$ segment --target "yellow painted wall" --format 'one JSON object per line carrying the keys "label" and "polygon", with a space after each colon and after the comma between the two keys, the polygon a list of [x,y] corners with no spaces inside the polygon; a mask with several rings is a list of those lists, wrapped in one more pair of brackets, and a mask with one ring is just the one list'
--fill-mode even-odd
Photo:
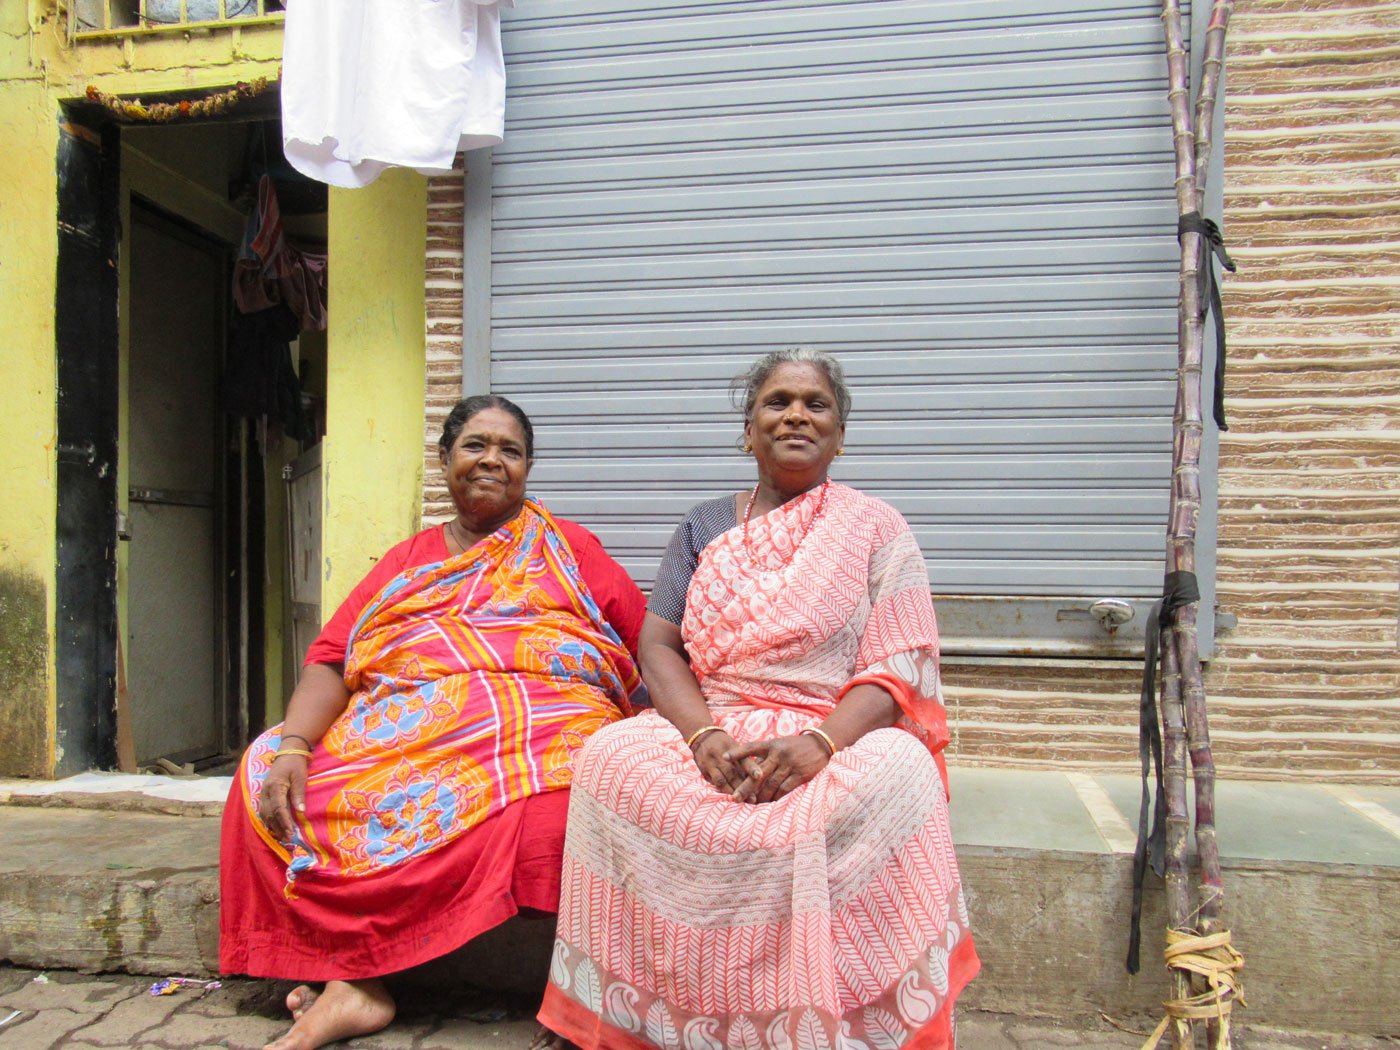
{"label": "yellow painted wall", "polygon": [[266,76],[277,78],[283,44],[280,24],[141,34],[119,39],[69,41],[66,11],[60,11],[57,0],[7,0],[0,4],[0,32],[12,43],[0,42],[0,78],[25,78],[40,81],[58,98],[80,98],[89,84],[114,94],[135,94],[218,87]]}
{"label": "yellow painted wall", "polygon": [[[0,629],[0,774],[52,776],[55,707],[53,655],[56,500],[56,417],[54,305],[57,252],[55,168],[62,103],[82,98],[88,86],[130,97],[179,90],[212,90],[278,73],[282,37],[280,25],[206,29],[71,44],[58,0],[0,0],[0,180],[7,202],[0,206],[0,310],[5,318],[6,409],[0,419]],[[417,528],[421,503],[424,349],[423,318],[426,180],[412,173],[390,172],[368,189],[332,193],[330,241],[331,305],[324,539],[326,573],[323,612],[328,615],[381,552]],[[279,707],[278,661],[269,660],[269,714]],[[279,587],[267,596],[280,604]]]}
{"label": "yellow painted wall", "polygon": [[0,570],[0,742],[0,775],[50,776],[54,768],[55,709],[54,660],[56,531],[56,371],[54,309],[57,250],[56,162],[62,103],[82,97],[89,84],[111,93],[135,95],[182,89],[211,89],[262,76],[277,77],[282,35],[278,25],[146,36],[120,41],[69,43],[66,16],[55,0],[3,0],[0,4],[0,185],[5,186],[5,204],[0,207],[0,310],[5,318],[6,409],[0,417]]}
{"label": "yellow painted wall", "polygon": [[53,312],[57,241],[54,171],[58,137],[55,109],[43,85],[35,82],[0,81],[0,186],[5,186],[5,202],[0,205],[0,315],[4,316],[5,339],[0,353],[5,377],[5,408],[0,418],[0,592],[0,774],[45,776],[53,766],[54,711],[52,639],[54,618],[56,401]]}
{"label": "yellow painted wall", "polygon": [[327,433],[323,447],[323,619],[328,617],[385,550],[421,527],[423,400],[425,368],[424,274],[426,242],[427,179],[413,172],[396,169],[362,190],[331,190],[328,234],[331,268],[327,390]]}

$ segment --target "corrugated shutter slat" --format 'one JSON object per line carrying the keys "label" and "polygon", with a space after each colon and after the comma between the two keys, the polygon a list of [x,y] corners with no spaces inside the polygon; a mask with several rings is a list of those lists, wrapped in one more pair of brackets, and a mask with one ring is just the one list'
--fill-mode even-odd
{"label": "corrugated shutter slat", "polygon": [[841,357],[855,389],[855,410],[836,476],[895,503],[909,518],[925,550],[935,593],[979,597],[1149,600],[1160,587],[1175,361],[1176,297],[1173,167],[1157,4],[1096,0],[787,2],[688,2],[659,8],[615,0],[557,0],[508,12],[503,28],[510,86],[506,142],[495,151],[491,175],[491,387],[519,400],[536,421],[539,456],[531,486],[560,513],[587,522],[645,587],[678,517],[696,500],[752,484],[752,465],[734,449],[741,426],[726,396],[727,380],[761,352],[794,343],[818,346]]}

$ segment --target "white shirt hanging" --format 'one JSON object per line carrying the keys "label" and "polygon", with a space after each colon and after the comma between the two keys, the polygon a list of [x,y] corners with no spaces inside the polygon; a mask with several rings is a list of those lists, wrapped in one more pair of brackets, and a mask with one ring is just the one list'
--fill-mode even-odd
{"label": "white shirt hanging", "polygon": [[504,122],[505,72],[500,40],[500,7],[513,5],[515,0],[287,0],[281,92],[284,151],[289,162],[306,176],[340,187],[364,187],[390,166],[410,167],[431,175],[451,170],[455,152],[500,144]]}

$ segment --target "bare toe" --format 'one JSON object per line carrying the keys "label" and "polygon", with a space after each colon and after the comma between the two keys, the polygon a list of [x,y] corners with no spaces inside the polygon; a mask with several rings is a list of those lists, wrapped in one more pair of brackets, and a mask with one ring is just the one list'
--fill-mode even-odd
{"label": "bare toe", "polygon": [[307,985],[300,985],[287,994],[286,1003],[287,1008],[294,1020],[300,1019],[303,1015],[315,1002],[319,994]]}

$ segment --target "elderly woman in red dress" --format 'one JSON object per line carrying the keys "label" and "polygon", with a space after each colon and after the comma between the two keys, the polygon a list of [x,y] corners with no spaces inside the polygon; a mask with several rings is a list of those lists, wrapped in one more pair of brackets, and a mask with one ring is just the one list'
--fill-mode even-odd
{"label": "elderly woman in red dress", "polygon": [[558,934],[540,1020],[559,1037],[587,1050],[890,1050],[952,1047],[954,1001],[979,967],[949,831],[941,751],[948,739],[939,683],[937,632],[923,557],[905,521],[891,506],[831,480],[827,470],[841,451],[850,399],[838,362],[823,353],[802,349],[772,353],[755,365],[744,382],[744,450],[754,455],[758,476],[754,489],[696,505],[681,523],[665,555],[642,632],[642,669],[655,710],[602,729],[580,753],[573,780]]}
{"label": "elderly woman in red dress", "polygon": [[440,455],[457,516],[396,545],[353,591],[312,646],[284,722],[261,735],[246,753],[225,812],[221,853],[221,967],[226,972],[327,982],[321,994],[300,985],[287,998],[295,1022],[274,1050],[305,1050],[383,1028],[393,1019],[395,1005],[380,977],[443,955],[524,909],[552,913],[557,909],[562,845],[573,756],[596,730],[631,713],[629,698],[640,687],[632,657],[643,612],[639,589],[585,528],[555,517],[524,491],[533,456],[533,430],[525,414],[507,399],[486,395],[460,401],[446,420]]}

